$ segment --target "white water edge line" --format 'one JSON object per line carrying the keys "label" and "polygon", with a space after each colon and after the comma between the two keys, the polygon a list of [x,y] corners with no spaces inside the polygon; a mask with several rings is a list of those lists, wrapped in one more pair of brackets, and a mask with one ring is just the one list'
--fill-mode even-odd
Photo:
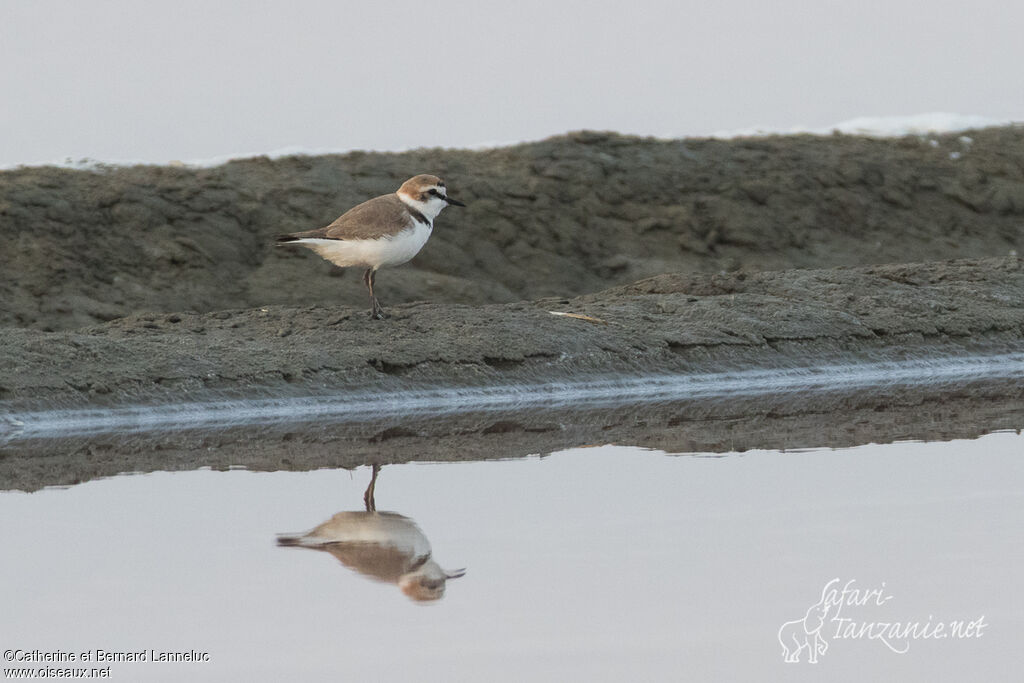
{"label": "white water edge line", "polygon": [[1024,352],[998,355],[936,358],[693,374],[620,376],[542,383],[358,392],[296,397],[243,399],[152,405],[4,413],[0,406],[0,442],[107,434],[132,434],[318,421],[328,423],[376,422],[382,419],[432,417],[471,413],[553,409],[582,409],[653,403],[726,400],[752,397],[842,393],[873,388],[947,386],[986,380],[1024,379]]}

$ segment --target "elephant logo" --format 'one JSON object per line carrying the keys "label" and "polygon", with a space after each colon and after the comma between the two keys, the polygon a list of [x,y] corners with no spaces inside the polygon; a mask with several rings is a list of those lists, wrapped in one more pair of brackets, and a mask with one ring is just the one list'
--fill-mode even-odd
{"label": "elephant logo", "polygon": [[778,632],[778,639],[783,649],[784,662],[791,663],[799,662],[802,651],[806,650],[808,663],[817,663],[819,655],[823,655],[828,650],[828,642],[822,637],[821,633],[828,614],[834,606],[838,611],[838,605],[832,601],[826,600],[826,595],[830,586],[840,579],[837,578],[827,584],[823,590],[820,600],[809,608],[803,618],[783,623]]}

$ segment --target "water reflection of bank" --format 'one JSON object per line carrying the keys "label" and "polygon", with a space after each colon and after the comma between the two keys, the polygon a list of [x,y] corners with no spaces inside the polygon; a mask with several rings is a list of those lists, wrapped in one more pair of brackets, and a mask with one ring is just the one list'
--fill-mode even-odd
{"label": "water reflection of bank", "polygon": [[835,448],[907,440],[938,441],[978,437],[991,432],[1024,428],[1024,382],[1016,375],[995,383],[944,388],[936,393],[887,389],[849,395],[763,396],[756,401],[666,403],[598,410],[526,411],[506,415],[468,414],[453,418],[425,420],[410,418],[359,425],[314,424],[276,427],[254,426],[223,431],[113,436],[80,440],[44,440],[0,446],[0,489],[36,490],[46,486],[75,484],[124,472],[146,472],[243,467],[258,471],[302,471],[326,468],[354,468],[373,463],[506,459],[599,443],[618,443],[656,449],[675,454],[742,451],[751,449],[784,450],[829,447]]}

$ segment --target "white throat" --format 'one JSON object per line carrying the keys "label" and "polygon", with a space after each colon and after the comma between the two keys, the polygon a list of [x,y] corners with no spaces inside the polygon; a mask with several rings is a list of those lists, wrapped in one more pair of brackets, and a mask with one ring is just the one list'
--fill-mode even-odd
{"label": "white throat", "polygon": [[401,201],[409,207],[419,212],[432,224],[434,220],[447,205],[446,201],[439,197],[432,197],[426,201],[421,201],[413,198],[403,193],[399,192],[397,195]]}

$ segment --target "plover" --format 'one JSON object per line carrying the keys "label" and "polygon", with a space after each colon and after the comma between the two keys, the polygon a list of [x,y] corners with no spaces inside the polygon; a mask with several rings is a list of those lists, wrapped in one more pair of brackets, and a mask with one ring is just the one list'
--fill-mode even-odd
{"label": "plover", "polygon": [[438,176],[422,174],[410,178],[394,193],[374,198],[352,208],[326,227],[284,235],[277,238],[278,245],[300,245],[311,249],[325,259],[341,267],[365,267],[363,281],[369,292],[372,318],[381,319],[385,317],[381,306],[374,294],[375,273],[380,267],[399,265],[411,260],[422,248],[432,233],[433,221],[447,205],[464,206],[466,205],[448,196],[445,184]]}
{"label": "plover", "polygon": [[433,560],[430,542],[413,520],[394,512],[377,512],[374,497],[374,489],[380,466],[374,464],[370,483],[364,495],[365,511],[340,512],[307,533],[278,535],[278,545],[303,547],[327,552],[335,556],[343,565],[373,580],[396,584],[410,598],[417,601],[434,601],[444,596],[447,580],[462,577],[466,570],[445,571]]}
{"label": "plover", "polygon": [[446,571],[433,559],[429,541],[413,520],[395,512],[375,512],[347,511],[340,512],[305,534],[286,534],[278,536],[277,543],[282,546],[296,546],[328,552],[350,569],[372,580],[396,585],[410,598],[417,601],[439,600],[445,593],[447,580],[464,576],[465,570]]}

